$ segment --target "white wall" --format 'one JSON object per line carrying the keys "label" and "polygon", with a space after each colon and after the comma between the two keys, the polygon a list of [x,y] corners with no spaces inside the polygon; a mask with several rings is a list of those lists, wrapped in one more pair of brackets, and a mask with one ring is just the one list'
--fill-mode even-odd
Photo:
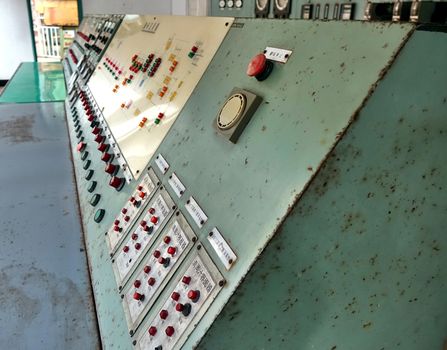
{"label": "white wall", "polygon": [[82,0],[84,15],[89,14],[164,14],[168,15],[171,14],[171,0]]}
{"label": "white wall", "polygon": [[114,13],[127,14],[153,14],[176,15],[189,15],[204,16],[209,14],[210,0],[82,0],[84,14],[110,14]]}
{"label": "white wall", "polygon": [[34,61],[32,43],[27,5],[27,0],[0,0],[0,80],[9,80],[20,63],[24,61]]}

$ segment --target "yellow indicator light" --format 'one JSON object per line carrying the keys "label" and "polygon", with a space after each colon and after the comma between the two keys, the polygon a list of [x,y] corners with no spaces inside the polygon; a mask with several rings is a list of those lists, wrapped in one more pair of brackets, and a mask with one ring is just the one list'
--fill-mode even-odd
{"label": "yellow indicator light", "polygon": [[177,92],[176,91],[174,92],[170,95],[169,101],[173,101],[176,96],[177,96]]}

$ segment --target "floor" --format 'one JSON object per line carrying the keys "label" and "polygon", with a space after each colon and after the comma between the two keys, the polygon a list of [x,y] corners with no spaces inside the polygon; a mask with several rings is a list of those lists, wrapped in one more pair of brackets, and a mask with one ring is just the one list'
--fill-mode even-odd
{"label": "floor", "polygon": [[[65,98],[64,77],[51,67],[38,64],[22,64],[0,97],[1,102],[8,101],[12,103],[0,103],[0,216],[1,227],[0,236],[0,334],[1,349],[100,349],[100,343],[85,251],[82,227],[80,220],[63,102],[54,102]],[[28,103],[16,104],[16,102],[48,102],[44,103]]]}

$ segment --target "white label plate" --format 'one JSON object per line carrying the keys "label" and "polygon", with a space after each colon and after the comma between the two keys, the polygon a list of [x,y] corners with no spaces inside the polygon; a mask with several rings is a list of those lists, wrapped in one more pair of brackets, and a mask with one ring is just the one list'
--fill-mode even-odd
{"label": "white label plate", "polygon": [[208,240],[226,269],[229,270],[235,262],[237,258],[236,254],[233,251],[216,227],[214,227],[208,236]]}
{"label": "white label plate", "polygon": [[208,218],[201,208],[192,196],[191,196],[187,202],[185,206],[188,212],[191,216],[196,224],[197,224],[199,228],[202,228]]}
{"label": "white label plate", "polygon": [[186,189],[186,188],[174,172],[172,174],[169,179],[168,182],[173,190],[179,199],[182,196]]}
{"label": "white label plate", "polygon": [[264,55],[265,55],[267,59],[278,62],[282,63],[286,63],[290,56],[291,56],[292,52],[291,50],[281,49],[280,48],[266,47]]}
{"label": "white label plate", "polygon": [[162,173],[163,174],[165,174],[169,168],[169,164],[160,153],[156,156],[155,162],[159,169]]}

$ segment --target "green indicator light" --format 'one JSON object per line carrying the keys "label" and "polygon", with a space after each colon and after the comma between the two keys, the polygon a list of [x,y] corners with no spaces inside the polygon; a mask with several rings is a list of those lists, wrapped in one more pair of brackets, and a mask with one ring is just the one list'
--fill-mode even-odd
{"label": "green indicator light", "polygon": [[101,197],[99,194],[94,194],[90,200],[90,204],[93,206],[96,206],[98,203]]}
{"label": "green indicator light", "polygon": [[89,170],[86,175],[85,178],[86,180],[90,180],[93,176],[94,172],[94,170]]}
{"label": "green indicator light", "polygon": [[91,162],[90,160],[86,160],[83,165],[83,169],[86,170],[90,167],[91,163]]}
{"label": "green indicator light", "polygon": [[95,190],[97,183],[96,181],[91,181],[89,185],[87,190],[88,190],[89,193],[91,193]]}
{"label": "green indicator light", "polygon": [[105,213],[105,210],[103,209],[98,209],[95,213],[94,218],[94,220],[96,223],[100,223],[104,217]]}
{"label": "green indicator light", "polygon": [[82,154],[81,158],[82,160],[86,160],[89,154],[89,153],[90,152],[86,151]]}

